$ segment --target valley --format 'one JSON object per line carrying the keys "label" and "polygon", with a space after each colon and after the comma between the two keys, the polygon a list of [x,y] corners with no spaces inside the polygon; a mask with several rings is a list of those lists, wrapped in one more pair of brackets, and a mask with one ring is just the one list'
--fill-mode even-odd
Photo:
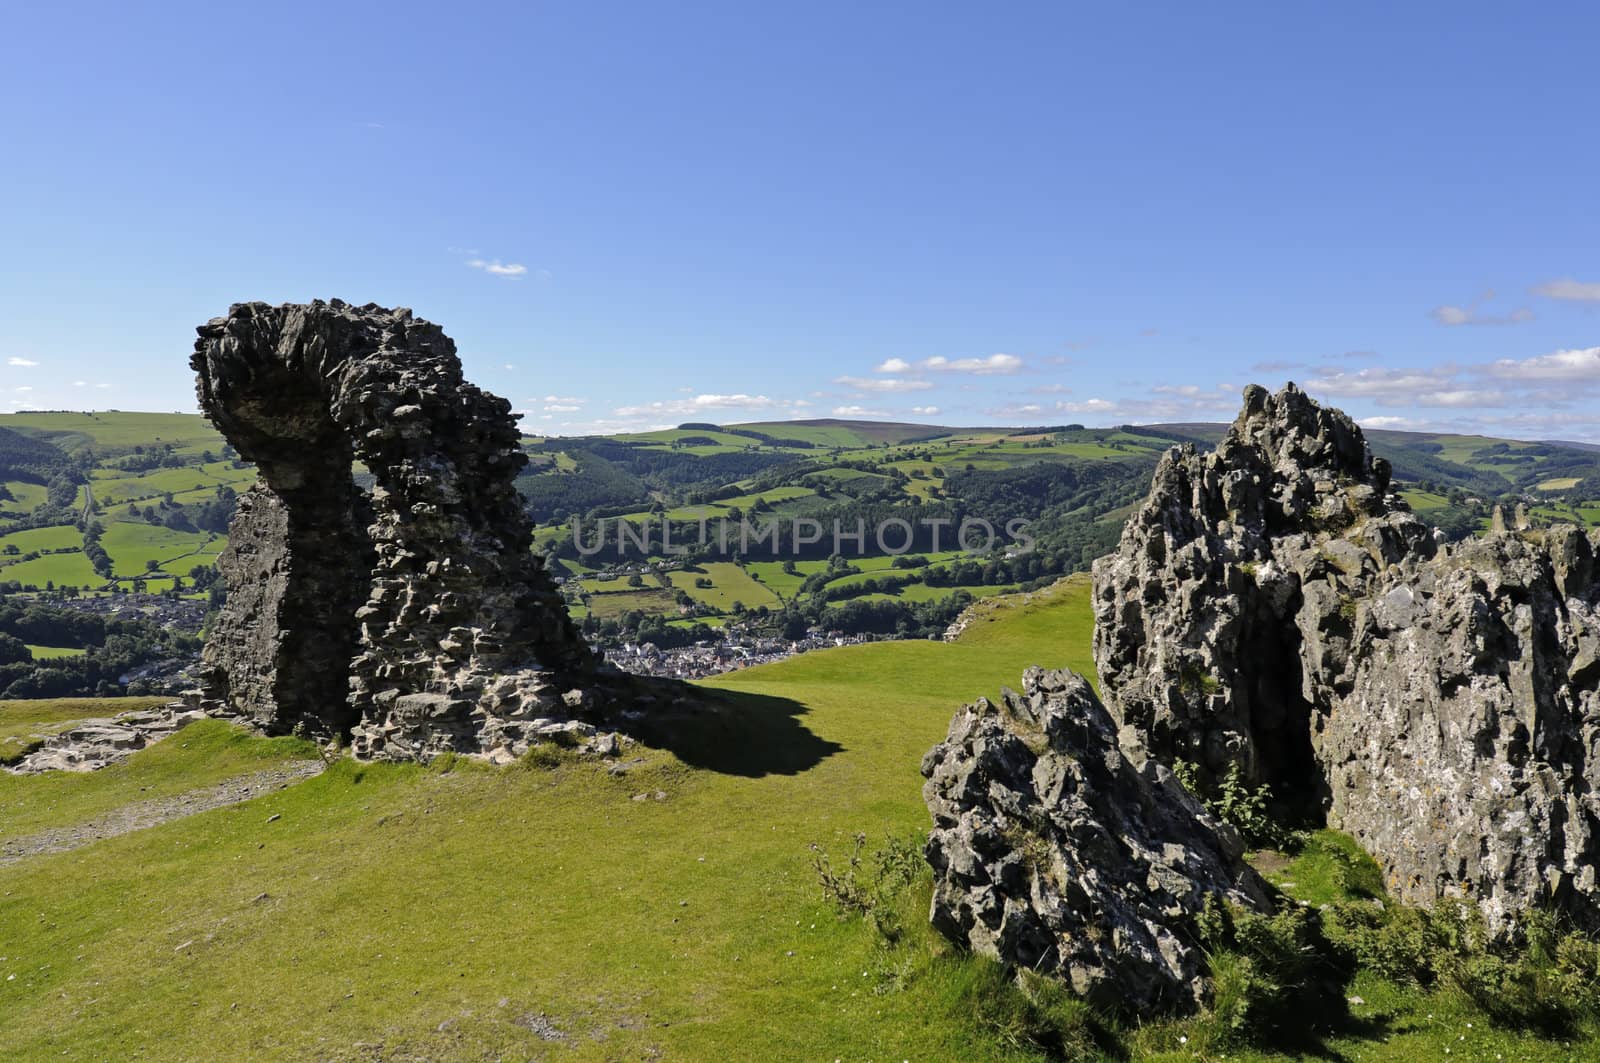
{"label": "valley", "polygon": [[[646,644],[679,659],[659,666],[672,675],[703,676],[773,655],[775,642],[798,650],[824,641],[939,637],[975,600],[1044,586],[1110,550],[1162,452],[1181,442],[1212,446],[1223,425],[1175,424],[1109,429],[1064,425],[1008,430],[826,420],[720,425],[690,422],[670,430],[608,436],[523,439],[529,463],[516,483],[536,524],[535,540],[583,632],[626,667]],[[0,415],[0,583],[13,603],[70,604],[110,615],[145,617],[197,634],[199,617],[222,600],[215,565],[237,497],[256,476],[200,415],[102,412]],[[1373,451],[1392,463],[1404,497],[1422,517],[1456,538],[1488,529],[1493,505],[1525,506],[1530,522],[1600,525],[1600,453],[1574,445],[1375,430]],[[81,640],[23,638],[37,666],[87,651]],[[80,675],[19,687],[15,696],[92,694]],[[178,664],[153,668],[150,681],[172,690],[186,681]],[[972,524],[965,551],[955,542],[964,521],[984,521],[993,535]],[[372,477],[357,465],[352,474],[364,486]]]}

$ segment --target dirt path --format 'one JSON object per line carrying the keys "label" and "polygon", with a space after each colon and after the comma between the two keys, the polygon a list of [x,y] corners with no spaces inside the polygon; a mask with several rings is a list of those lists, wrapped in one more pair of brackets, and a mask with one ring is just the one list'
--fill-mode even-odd
{"label": "dirt path", "polygon": [[70,851],[103,839],[155,826],[191,815],[244,801],[319,774],[325,766],[319,761],[297,761],[282,766],[232,778],[211,787],[168,797],[134,802],[109,811],[93,819],[67,827],[54,828],[25,837],[0,840],[0,867],[34,855]]}

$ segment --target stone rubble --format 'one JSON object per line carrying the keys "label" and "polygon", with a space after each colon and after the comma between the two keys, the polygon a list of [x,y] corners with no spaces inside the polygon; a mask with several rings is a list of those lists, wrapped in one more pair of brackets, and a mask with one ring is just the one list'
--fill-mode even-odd
{"label": "stone rubble", "polygon": [[183,702],[175,702],[164,706],[127,712],[109,718],[83,720],[60,732],[45,739],[41,745],[21,758],[7,770],[15,774],[33,774],[48,771],[88,772],[102,768],[169,736],[190,723],[205,717],[204,711]]}

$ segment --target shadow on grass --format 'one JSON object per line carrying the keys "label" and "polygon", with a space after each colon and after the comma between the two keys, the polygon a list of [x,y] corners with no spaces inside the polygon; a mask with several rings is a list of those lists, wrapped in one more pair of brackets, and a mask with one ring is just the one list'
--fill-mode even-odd
{"label": "shadow on grass", "polygon": [[715,691],[675,684],[661,688],[674,694],[667,706],[647,709],[619,723],[619,729],[648,746],[669,750],[688,765],[724,774],[755,778],[771,775],[797,775],[812,768],[845,747],[813,733],[798,719],[808,711],[803,704],[787,698],[743,692]]}

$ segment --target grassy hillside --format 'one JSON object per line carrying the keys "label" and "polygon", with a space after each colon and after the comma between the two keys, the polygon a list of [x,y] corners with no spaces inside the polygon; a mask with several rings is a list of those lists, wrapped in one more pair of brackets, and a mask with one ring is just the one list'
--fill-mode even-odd
{"label": "grassy hillside", "polygon": [[[0,865],[0,1042],[16,1058],[314,1059],[827,1059],[1012,1060],[1041,1058],[994,1007],[996,982],[985,963],[954,957],[919,924],[909,945],[886,953],[866,922],[841,918],[822,900],[808,845],[847,853],[853,833],[906,835],[926,827],[918,766],[961,700],[996,692],[1031,663],[1088,668],[1087,584],[1078,578],[1031,599],[990,602],[959,643],[885,643],[820,652],[708,682],[723,706],[633,757],[622,777],[590,762],[550,758],[505,769],[341,764],[322,776],[245,802],[60,853]],[[0,779],[0,839],[81,820],[101,809],[307,755],[290,740],[260,741],[207,722],[100,774]],[[1441,1058],[1572,1059],[1572,1049],[1499,1030],[1459,1001],[1368,979],[1352,1032],[1323,1046],[1331,1058],[1404,1061]],[[1119,1041],[1134,1059],[1217,1059],[1203,1020],[1123,1029]],[[1286,1059],[1290,1056],[1226,1050],[1227,1059]]]}

